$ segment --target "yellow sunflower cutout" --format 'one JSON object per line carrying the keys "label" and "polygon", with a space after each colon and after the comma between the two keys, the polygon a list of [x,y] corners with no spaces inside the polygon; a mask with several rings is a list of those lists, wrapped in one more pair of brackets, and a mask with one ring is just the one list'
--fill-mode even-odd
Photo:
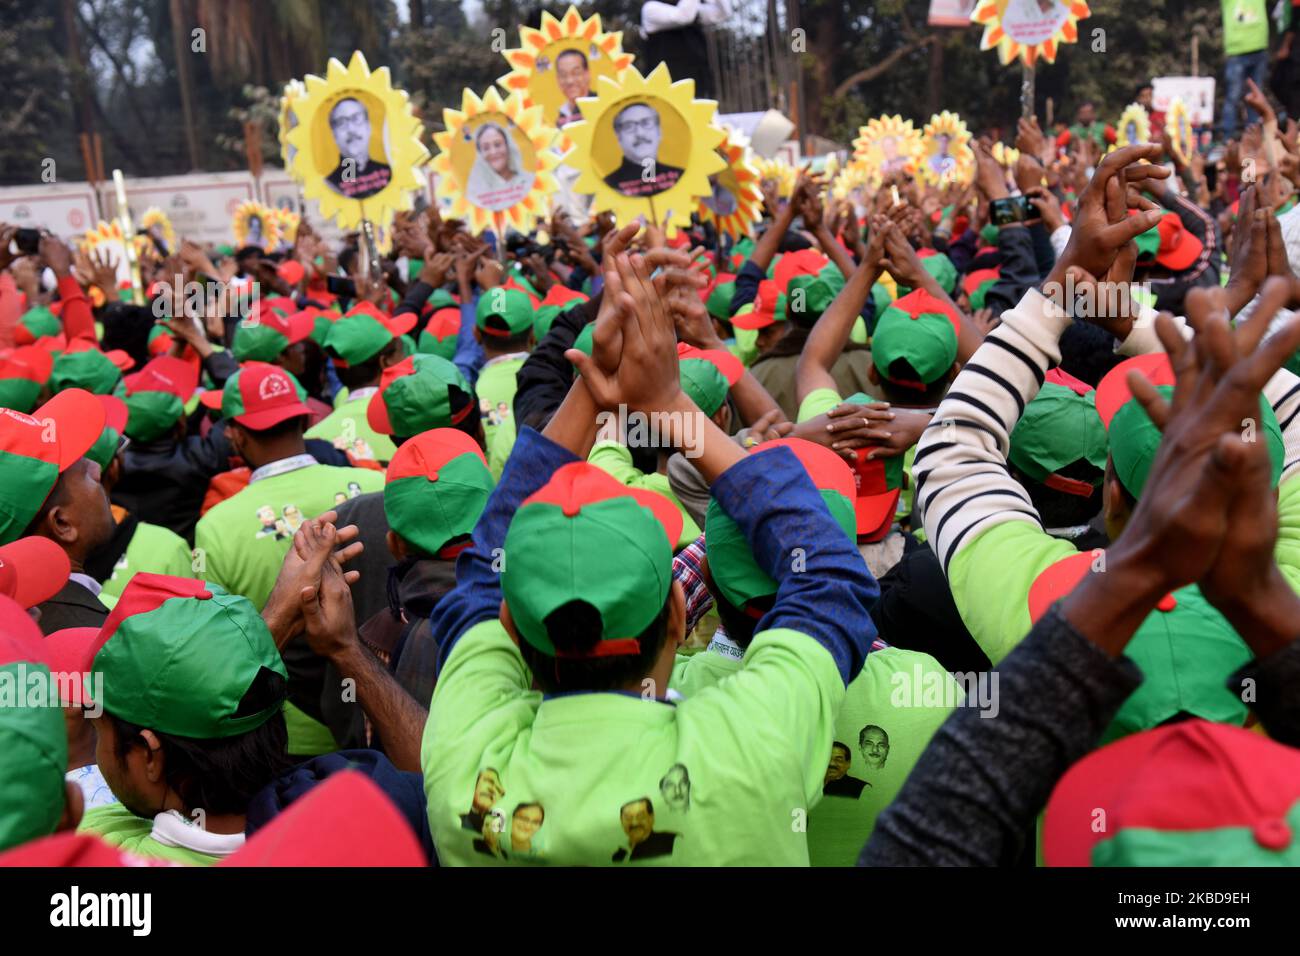
{"label": "yellow sunflower cutout", "polygon": [[1174,98],[1167,111],[1165,125],[1169,133],[1172,149],[1180,164],[1187,165],[1195,149],[1195,136],[1189,110],[1181,98]]}
{"label": "yellow sunflower cutout", "polygon": [[879,186],[886,175],[900,172],[912,174],[916,172],[919,165],[922,148],[920,132],[914,128],[912,121],[896,115],[873,118],[864,126],[860,127],[858,136],[853,143],[855,159],[860,161],[869,169],[870,184],[873,188]]}
{"label": "yellow sunflower cutout", "polygon": [[994,159],[1003,167],[1009,169],[1015,166],[1020,156],[1020,151],[1013,147],[1008,146],[999,141],[993,145],[991,152]]}
{"label": "yellow sunflower cutout", "polygon": [[237,206],[232,218],[232,231],[237,247],[254,246],[269,252],[274,251],[278,245],[281,237],[277,211],[254,200],[248,200]]}
{"label": "yellow sunflower cutout", "polygon": [[970,145],[971,136],[966,125],[958,114],[946,111],[934,115],[924,128],[922,140],[923,158],[919,165],[919,171],[923,180],[930,185],[941,186],[953,183],[963,186],[973,181],[975,173],[975,157]]}
{"label": "yellow sunflower cutout", "polygon": [[776,182],[779,199],[789,199],[792,194],[797,178],[797,172],[795,168],[779,158],[759,159],[756,164],[760,178],[760,189],[768,182]]}
{"label": "yellow sunflower cutout", "polygon": [[867,192],[871,182],[872,169],[860,160],[853,160],[843,167],[830,185],[831,195],[838,200],[849,200],[857,207],[866,207],[868,203]]}
{"label": "yellow sunflower cutout", "polygon": [[481,99],[470,89],[463,90],[461,110],[446,108],[443,112],[445,131],[434,134],[433,140],[439,151],[432,165],[438,176],[437,196],[450,201],[450,216],[467,220],[475,233],[490,225],[502,236],[507,223],[524,232],[548,213],[548,197],[559,190],[554,174],[560,156],[549,149],[557,133],[544,119],[541,106],[526,107],[523,94],[515,92],[504,98],[491,87]]}
{"label": "yellow sunflower cutout", "polygon": [[[590,96],[597,77],[607,77],[617,81],[635,58],[621,49],[622,32],[603,32],[599,13],[584,20],[576,7],[571,6],[559,20],[547,11],[543,11],[539,30],[524,26],[519,27],[520,47],[502,51],[512,71],[496,81],[509,93],[521,93],[526,106],[540,106],[545,123],[560,129],[583,118],[576,100]],[[563,153],[573,145],[563,135],[557,145]]]}
{"label": "yellow sunflower cutout", "polygon": [[1149,143],[1151,133],[1149,116],[1146,109],[1139,104],[1133,103],[1128,106],[1120,117],[1117,133],[1118,146],[1124,146]]}
{"label": "yellow sunflower cutout", "polygon": [[123,232],[120,223],[115,220],[111,222],[100,220],[93,229],[86,232],[79,244],[87,255],[97,253],[107,261],[116,261],[116,276],[119,289],[130,289],[132,285],[131,267]]}
{"label": "yellow sunflower cutout", "polygon": [[574,191],[593,195],[590,215],[609,210],[621,224],[641,216],[666,225],[670,239],[680,226],[687,226],[700,199],[713,193],[708,177],[723,170],[727,164],[718,152],[726,133],[713,124],[717,102],[694,99],[694,80],[672,81],[667,65],[661,63],[646,77],[634,67],[628,67],[621,82],[600,76],[596,96],[578,100],[584,119],[565,128],[574,145],[563,161],[581,172]]}
{"label": "yellow sunflower cutout", "polygon": [[137,227],[147,233],[149,237],[137,236],[137,240],[143,240],[146,251],[145,255],[161,259],[178,251],[178,243],[172,223],[164,211],[155,206],[147,209],[140,219]]}
{"label": "yellow sunflower cutout", "polygon": [[1001,63],[1006,66],[1018,58],[1027,66],[1033,66],[1039,58],[1053,63],[1060,44],[1078,42],[1078,21],[1088,17],[1091,12],[1085,0],[979,0],[971,14],[971,21],[985,27],[980,48],[986,51],[996,47]]}
{"label": "yellow sunflower cutout", "polygon": [[338,59],[330,59],[325,78],[309,74],[305,79],[305,94],[293,100],[292,111],[299,121],[287,134],[288,145],[293,148],[290,175],[301,184],[306,198],[319,200],[322,217],[334,219],[340,230],[354,229],[363,218],[378,223],[394,212],[412,209],[413,194],[422,186],[417,170],[430,155],[422,142],[423,127],[414,115],[406,92],[393,87],[387,66],[371,71],[361,51],[355,51],[346,67]]}
{"label": "yellow sunflower cutout", "polygon": [[277,206],[270,209],[270,214],[278,226],[280,243],[282,247],[291,247],[295,241],[300,218],[299,214],[290,208]]}
{"label": "yellow sunflower cutout", "polygon": [[711,195],[702,199],[696,212],[701,222],[713,222],[718,233],[737,239],[750,234],[753,225],[762,215],[763,196],[760,187],[759,172],[750,159],[748,147],[741,134],[728,130],[724,141],[718,150],[727,165],[721,172],[708,178],[713,188]]}
{"label": "yellow sunflower cutout", "polygon": [[292,177],[294,165],[293,160],[296,149],[289,142],[288,135],[299,123],[293,108],[295,102],[305,95],[306,88],[302,80],[292,79],[284,86],[279,105],[279,121],[278,125],[281,160],[284,168]]}

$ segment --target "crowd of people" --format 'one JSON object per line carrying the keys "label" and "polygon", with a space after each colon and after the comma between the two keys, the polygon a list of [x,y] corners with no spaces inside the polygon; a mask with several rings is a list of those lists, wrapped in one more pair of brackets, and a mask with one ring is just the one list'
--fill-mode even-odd
{"label": "crowd of people", "polygon": [[0,225],[0,863],[12,865],[903,865],[1294,864],[1300,710],[1300,331],[1300,149],[1296,124],[1249,82],[1247,98],[1260,117],[1215,165],[1155,143],[1112,147],[1087,108],[1059,136],[1021,119],[1010,167],[980,138],[973,182],[926,186],[906,169],[851,197],[805,169],[789,189],[767,180],[756,238],[558,213],[528,234],[479,235],[431,207],[397,218],[391,252],[374,262],[361,236],[330,244],[304,221],[282,251],[154,245],[140,258],[142,302],[120,288],[116,263],[43,233],[34,246]]}

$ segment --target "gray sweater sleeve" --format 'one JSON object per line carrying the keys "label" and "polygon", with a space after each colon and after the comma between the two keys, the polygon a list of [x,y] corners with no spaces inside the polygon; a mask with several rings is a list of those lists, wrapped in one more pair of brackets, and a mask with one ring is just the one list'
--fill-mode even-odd
{"label": "gray sweater sleeve", "polygon": [[1023,850],[1025,836],[1064,771],[1091,750],[1123,702],[1141,684],[1141,672],[1127,659],[1114,660],[1077,632],[1053,606],[1001,665],[990,688],[998,709],[985,718],[980,708],[959,706],[938,731],[892,804],[883,812],[858,861],[863,866],[946,865],[984,866],[1011,865]]}

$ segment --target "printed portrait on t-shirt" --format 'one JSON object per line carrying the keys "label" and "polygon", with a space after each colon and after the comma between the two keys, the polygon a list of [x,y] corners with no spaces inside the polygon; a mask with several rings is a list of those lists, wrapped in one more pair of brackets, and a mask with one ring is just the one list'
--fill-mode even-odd
{"label": "printed portrait on t-shirt", "polygon": [[479,772],[476,779],[469,812],[460,816],[462,828],[481,834],[488,814],[506,793],[498,771],[491,767],[486,767]]}
{"label": "printed portrait on t-shirt", "polygon": [[862,728],[859,734],[858,744],[859,750],[865,769],[873,771],[884,769],[889,754],[890,746],[888,734],[883,728],[873,724],[868,724]]}
{"label": "printed portrait on t-shirt", "polygon": [[691,783],[687,769],[683,764],[678,763],[673,765],[659,782],[660,791],[668,808],[676,812],[687,812],[690,808],[690,793]]}
{"label": "printed portrait on t-shirt", "polygon": [[624,804],[619,810],[619,820],[627,839],[627,846],[617,849],[612,856],[612,862],[628,862],[671,855],[674,850],[674,845],[679,833],[654,830],[655,820],[654,806],[650,797],[646,796]]}
{"label": "printed portrait on t-shirt", "polygon": [[257,509],[256,514],[261,524],[261,528],[257,533],[256,537],[260,538],[270,536],[278,536],[278,528],[277,515],[274,508],[268,505],[263,505]]}
{"label": "printed portrait on t-shirt", "polygon": [[865,781],[848,775],[852,764],[852,756],[849,746],[836,740],[832,745],[831,753],[823,785],[823,795],[858,799],[864,788],[871,786]]}

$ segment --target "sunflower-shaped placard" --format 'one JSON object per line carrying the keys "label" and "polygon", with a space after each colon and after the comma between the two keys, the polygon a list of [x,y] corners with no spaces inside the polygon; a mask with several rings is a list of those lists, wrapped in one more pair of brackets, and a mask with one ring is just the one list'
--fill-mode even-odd
{"label": "sunflower-shaped placard", "polygon": [[940,186],[952,183],[966,185],[973,181],[975,170],[975,157],[970,145],[971,136],[963,120],[955,113],[944,111],[934,115],[924,128],[922,140],[923,158],[919,166],[921,177],[927,183]]}
{"label": "sunflower-shaped placard", "polygon": [[1118,145],[1122,147],[1130,145],[1150,143],[1150,122],[1147,110],[1139,104],[1133,102],[1125,110],[1120,118],[1117,133]]}
{"label": "sunflower-shaped placard", "polygon": [[1171,102],[1166,114],[1166,127],[1168,131],[1172,149],[1180,164],[1187,165],[1195,150],[1195,135],[1189,111],[1182,98],[1175,98]]}
{"label": "sunflower-shaped placard", "polygon": [[971,21],[985,27],[981,42],[981,50],[997,49],[1001,63],[1006,66],[1018,58],[1027,66],[1033,66],[1039,58],[1054,63],[1060,44],[1078,42],[1078,21],[1091,15],[1086,0],[979,0],[971,14]]}
{"label": "sunflower-shaped placard", "polygon": [[726,131],[726,138],[718,151],[728,165],[721,172],[709,177],[713,194],[702,199],[697,212],[702,223],[712,221],[719,233],[737,239],[750,234],[753,223],[761,217],[763,200],[758,171],[750,160],[748,148],[740,134],[733,131]]}
{"label": "sunflower-shaped placard", "polygon": [[760,178],[760,190],[768,181],[776,183],[779,198],[789,199],[793,192],[797,179],[797,172],[795,168],[779,158],[759,159],[756,163]]}
{"label": "sunflower-shaped placard", "polygon": [[578,100],[584,119],[565,128],[575,145],[563,161],[581,171],[574,190],[593,195],[591,215],[610,210],[621,224],[643,215],[656,222],[667,222],[669,232],[675,236],[676,227],[688,225],[700,199],[713,193],[708,178],[727,166],[718,151],[726,132],[713,125],[717,102],[694,99],[694,80],[672,81],[667,65],[661,63],[646,77],[633,67],[627,67],[621,82],[600,76],[596,96]]}
{"label": "sunflower-shaped placard", "polygon": [[504,98],[492,87],[481,99],[470,89],[463,90],[461,110],[446,108],[443,112],[445,131],[433,135],[439,151],[432,165],[438,176],[437,196],[450,201],[450,216],[468,220],[474,232],[491,225],[501,234],[507,222],[523,232],[548,213],[548,197],[559,189],[553,174],[560,157],[549,149],[557,131],[544,121],[541,106],[526,107],[523,95],[515,92]]}
{"label": "sunflower-shaped placard", "polygon": [[155,206],[147,209],[140,218],[137,227],[147,233],[148,237],[137,237],[145,240],[145,245],[149,256],[161,259],[178,251],[178,246],[175,232],[168,216],[163,210]]}
{"label": "sunflower-shaped placard", "polygon": [[288,135],[299,123],[293,108],[295,102],[305,95],[306,89],[302,80],[292,79],[284,86],[279,105],[279,132],[280,154],[284,168],[292,177],[294,169],[293,159],[296,149],[289,142]]}
{"label": "sunflower-shaped placard", "polygon": [[848,200],[858,207],[867,207],[867,190],[871,182],[872,170],[861,160],[854,159],[842,168],[830,185],[831,196],[839,200]]}
{"label": "sunflower-shaped placard", "polygon": [[81,243],[83,250],[88,254],[97,253],[107,261],[116,261],[116,276],[119,289],[130,289],[132,284],[131,268],[123,233],[120,223],[115,220],[111,222],[100,220],[93,229],[86,232]]}
{"label": "sunflower-shaped placard", "polygon": [[300,218],[299,214],[290,208],[277,206],[270,209],[270,214],[277,224],[279,232],[279,241],[282,248],[291,247],[295,241]]}
{"label": "sunflower-shaped placard", "polygon": [[915,173],[919,165],[922,148],[920,132],[913,127],[912,120],[905,120],[899,115],[872,118],[865,126],[860,127],[858,136],[854,141],[854,158],[862,162],[869,171],[870,182],[873,187],[880,185],[885,176],[897,173]]}
{"label": "sunflower-shaped placard", "polygon": [[996,162],[1003,167],[1009,169],[1015,166],[1020,156],[1020,151],[999,141],[993,145],[991,153]]}
{"label": "sunflower-shaped placard", "polygon": [[274,251],[278,245],[281,237],[279,220],[277,211],[254,200],[250,200],[242,203],[237,207],[232,217],[232,231],[237,247],[255,246],[268,252]]}
{"label": "sunflower-shaped placard", "polygon": [[356,51],[346,67],[338,59],[330,59],[324,78],[309,74],[305,79],[305,93],[293,101],[292,110],[299,122],[287,133],[288,146],[293,147],[291,176],[301,184],[306,198],[319,200],[321,216],[334,219],[341,230],[355,228],[361,220],[382,221],[391,213],[411,209],[413,193],[422,186],[416,170],[429,156],[422,142],[422,126],[413,114],[406,92],[393,87],[387,66],[371,71],[361,51]]}
{"label": "sunflower-shaped placard", "polygon": [[[622,32],[603,32],[599,13],[584,20],[575,6],[570,6],[560,19],[543,10],[540,29],[520,26],[520,47],[502,52],[513,71],[496,81],[509,93],[521,93],[526,106],[540,106],[545,122],[560,129],[583,118],[576,100],[592,95],[593,84],[599,76],[619,80],[623,70],[632,64],[634,57],[621,49]],[[560,148],[567,150],[572,144],[563,141]]]}

